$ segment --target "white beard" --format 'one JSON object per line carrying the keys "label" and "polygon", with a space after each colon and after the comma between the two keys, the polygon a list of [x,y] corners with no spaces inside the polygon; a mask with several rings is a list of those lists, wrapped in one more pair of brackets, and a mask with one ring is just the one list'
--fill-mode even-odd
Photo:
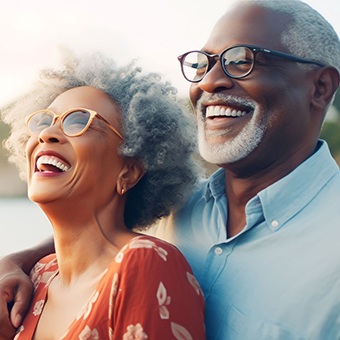
{"label": "white beard", "polygon": [[206,140],[215,136],[221,138],[228,135],[228,130],[213,132],[205,130],[205,123],[198,104],[197,110],[198,144],[199,151],[203,159],[210,163],[219,165],[232,163],[245,158],[255,149],[256,149],[262,140],[265,132],[266,126],[265,122],[267,119],[263,113],[259,114],[260,111],[256,103],[252,103],[255,107],[252,118],[233,139],[229,138],[223,142],[210,143]]}

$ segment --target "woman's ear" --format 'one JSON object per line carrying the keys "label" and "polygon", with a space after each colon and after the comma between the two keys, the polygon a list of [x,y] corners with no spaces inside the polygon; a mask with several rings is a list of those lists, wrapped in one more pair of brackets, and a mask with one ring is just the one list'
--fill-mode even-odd
{"label": "woman's ear", "polygon": [[312,101],[312,107],[316,110],[320,111],[321,110],[324,114],[326,109],[330,103],[335,93],[339,86],[340,76],[339,78],[339,73],[334,67],[326,66],[321,68],[315,72],[314,84],[315,84],[313,96]]}
{"label": "woman's ear", "polygon": [[145,172],[144,166],[143,166],[142,162],[139,161],[135,159],[128,159],[122,169],[118,176],[117,180],[116,189],[118,194],[123,195],[130,189],[136,185],[143,176]]}

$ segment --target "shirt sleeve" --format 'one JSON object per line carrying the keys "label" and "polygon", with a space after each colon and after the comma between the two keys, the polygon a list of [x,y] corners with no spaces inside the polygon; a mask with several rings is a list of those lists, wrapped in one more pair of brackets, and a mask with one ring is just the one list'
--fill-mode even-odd
{"label": "shirt sleeve", "polygon": [[184,256],[173,246],[157,239],[148,237],[142,237],[136,239],[129,244],[129,249],[120,252],[115,260],[121,261],[120,269],[117,276],[113,307],[113,339],[131,339],[135,338],[142,339],[193,339],[197,340],[205,339],[204,314],[204,301],[202,292]]}
{"label": "shirt sleeve", "polygon": [[55,254],[51,254],[41,259],[35,264],[30,273],[30,278],[33,284],[34,288],[34,292],[36,292],[39,286],[44,286],[48,281],[58,270],[58,266],[56,256]]}

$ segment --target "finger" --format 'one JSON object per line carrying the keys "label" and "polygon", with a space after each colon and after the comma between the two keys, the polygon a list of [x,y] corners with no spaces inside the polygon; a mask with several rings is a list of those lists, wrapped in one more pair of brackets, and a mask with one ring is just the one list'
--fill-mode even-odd
{"label": "finger", "polygon": [[28,279],[27,279],[20,284],[16,292],[16,294],[13,301],[13,306],[10,312],[10,319],[12,323],[15,328],[19,327],[21,324],[22,320],[26,313],[29,305],[33,289],[33,287],[32,282]]}
{"label": "finger", "polygon": [[8,321],[6,324],[2,325],[1,324],[0,335],[0,340],[9,340],[13,339],[16,333],[15,329],[13,327],[9,321],[8,319]]}
{"label": "finger", "polygon": [[10,321],[9,316],[7,304],[5,297],[0,298],[0,340],[6,340],[13,339],[13,338],[15,334],[15,329],[12,325]]}
{"label": "finger", "polygon": [[13,329],[11,326],[11,329],[7,329],[7,328],[3,330],[1,328],[0,333],[0,340],[12,340],[15,336],[15,331],[11,330]]}

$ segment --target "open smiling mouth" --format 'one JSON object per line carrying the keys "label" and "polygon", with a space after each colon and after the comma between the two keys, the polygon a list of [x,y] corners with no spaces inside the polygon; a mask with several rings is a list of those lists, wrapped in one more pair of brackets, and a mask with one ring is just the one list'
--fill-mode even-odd
{"label": "open smiling mouth", "polygon": [[65,172],[69,169],[69,165],[65,164],[65,161],[62,160],[54,156],[43,155],[38,158],[36,162],[36,172]]}
{"label": "open smiling mouth", "polygon": [[238,110],[223,106],[207,106],[206,109],[206,118],[212,119],[215,118],[221,118],[226,117],[237,118],[245,116],[249,111],[250,110]]}

